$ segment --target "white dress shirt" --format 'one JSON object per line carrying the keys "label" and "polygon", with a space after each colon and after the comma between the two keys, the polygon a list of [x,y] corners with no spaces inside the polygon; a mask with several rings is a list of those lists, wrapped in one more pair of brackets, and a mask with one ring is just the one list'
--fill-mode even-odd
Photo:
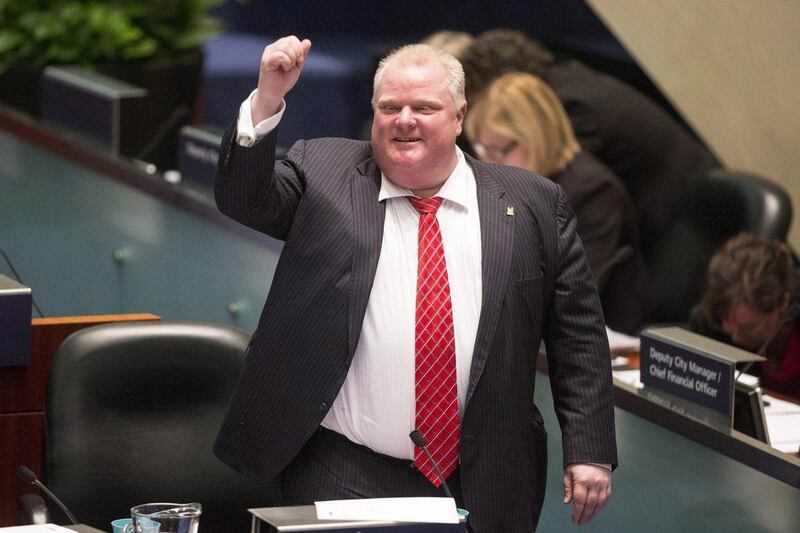
{"label": "white dress shirt", "polygon": [[[415,323],[419,214],[405,197],[414,193],[394,184],[382,174],[379,200],[386,203],[381,251],[358,345],[345,382],[322,425],[378,452],[398,458],[413,459],[414,448],[408,436],[415,427]],[[482,299],[480,224],[474,175],[458,148],[458,164],[437,195],[444,199],[436,215],[441,229],[451,295],[454,325],[459,413],[463,412]]]}
{"label": "white dress shirt", "polygon": [[243,102],[240,106],[239,115],[237,123],[237,132],[236,143],[244,147],[250,147],[277,127],[284,113],[286,106],[283,100],[281,106],[276,114],[267,118],[258,124],[254,126],[252,122],[251,105],[252,98],[256,91],[255,89]]}

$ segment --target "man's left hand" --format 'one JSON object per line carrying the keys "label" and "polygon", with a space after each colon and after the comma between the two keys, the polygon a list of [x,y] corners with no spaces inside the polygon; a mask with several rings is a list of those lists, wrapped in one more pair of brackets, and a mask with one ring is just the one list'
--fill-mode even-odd
{"label": "man's left hand", "polygon": [[563,504],[573,503],[571,520],[578,525],[583,525],[589,521],[601,511],[611,495],[611,471],[603,467],[584,463],[573,463],[565,466],[563,479],[564,491]]}

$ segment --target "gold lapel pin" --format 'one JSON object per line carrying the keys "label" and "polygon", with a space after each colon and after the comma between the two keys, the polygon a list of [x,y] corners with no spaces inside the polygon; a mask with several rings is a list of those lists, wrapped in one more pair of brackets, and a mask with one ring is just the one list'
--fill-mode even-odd
{"label": "gold lapel pin", "polygon": [[509,216],[514,216],[514,207],[512,206],[507,206],[506,211],[506,215]]}

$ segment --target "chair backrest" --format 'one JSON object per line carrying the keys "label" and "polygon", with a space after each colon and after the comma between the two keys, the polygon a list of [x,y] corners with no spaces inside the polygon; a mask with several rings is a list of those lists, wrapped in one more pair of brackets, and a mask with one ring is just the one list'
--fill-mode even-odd
{"label": "chair backrest", "polygon": [[673,220],[655,242],[644,243],[645,257],[650,272],[651,286],[651,311],[646,319],[647,323],[687,322],[691,308],[701,298],[706,270],[711,256],[727,239],[740,232],[751,232],[760,236],[785,240],[791,223],[792,215],[791,201],[787,193],[777,184],[746,172],[714,169],[703,179],[696,180],[691,190],[686,192]]}
{"label": "chair backrest", "polygon": [[200,529],[206,533],[250,531],[247,508],[277,504],[277,484],[252,482],[231,469],[213,456],[212,445],[240,374],[250,335],[235,328],[210,323],[158,321],[109,324],[85,329],[70,336],[57,351],[49,375],[46,409],[45,475],[51,489],[63,500],[81,522],[108,531],[111,519],[129,516],[131,506],[151,502],[200,502],[203,506]]}

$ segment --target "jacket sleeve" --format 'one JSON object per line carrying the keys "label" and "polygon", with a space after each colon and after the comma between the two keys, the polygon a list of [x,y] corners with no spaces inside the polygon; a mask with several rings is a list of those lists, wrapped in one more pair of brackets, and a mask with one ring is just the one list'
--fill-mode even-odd
{"label": "jacket sleeve", "polygon": [[305,149],[305,141],[299,141],[292,147],[286,160],[276,161],[277,128],[250,148],[242,147],[235,142],[236,126],[235,123],[223,136],[214,188],[216,202],[220,211],[240,223],[277,239],[286,240],[294,215],[304,194],[306,185],[302,165]]}
{"label": "jacket sleeve", "polygon": [[544,331],[544,336],[555,409],[561,427],[564,463],[587,462],[617,464],[614,418],[613,393],[609,350],[600,301],[593,283],[581,243],[577,236],[575,215],[567,203],[563,191],[559,190],[556,212],[558,236],[554,283]]}

